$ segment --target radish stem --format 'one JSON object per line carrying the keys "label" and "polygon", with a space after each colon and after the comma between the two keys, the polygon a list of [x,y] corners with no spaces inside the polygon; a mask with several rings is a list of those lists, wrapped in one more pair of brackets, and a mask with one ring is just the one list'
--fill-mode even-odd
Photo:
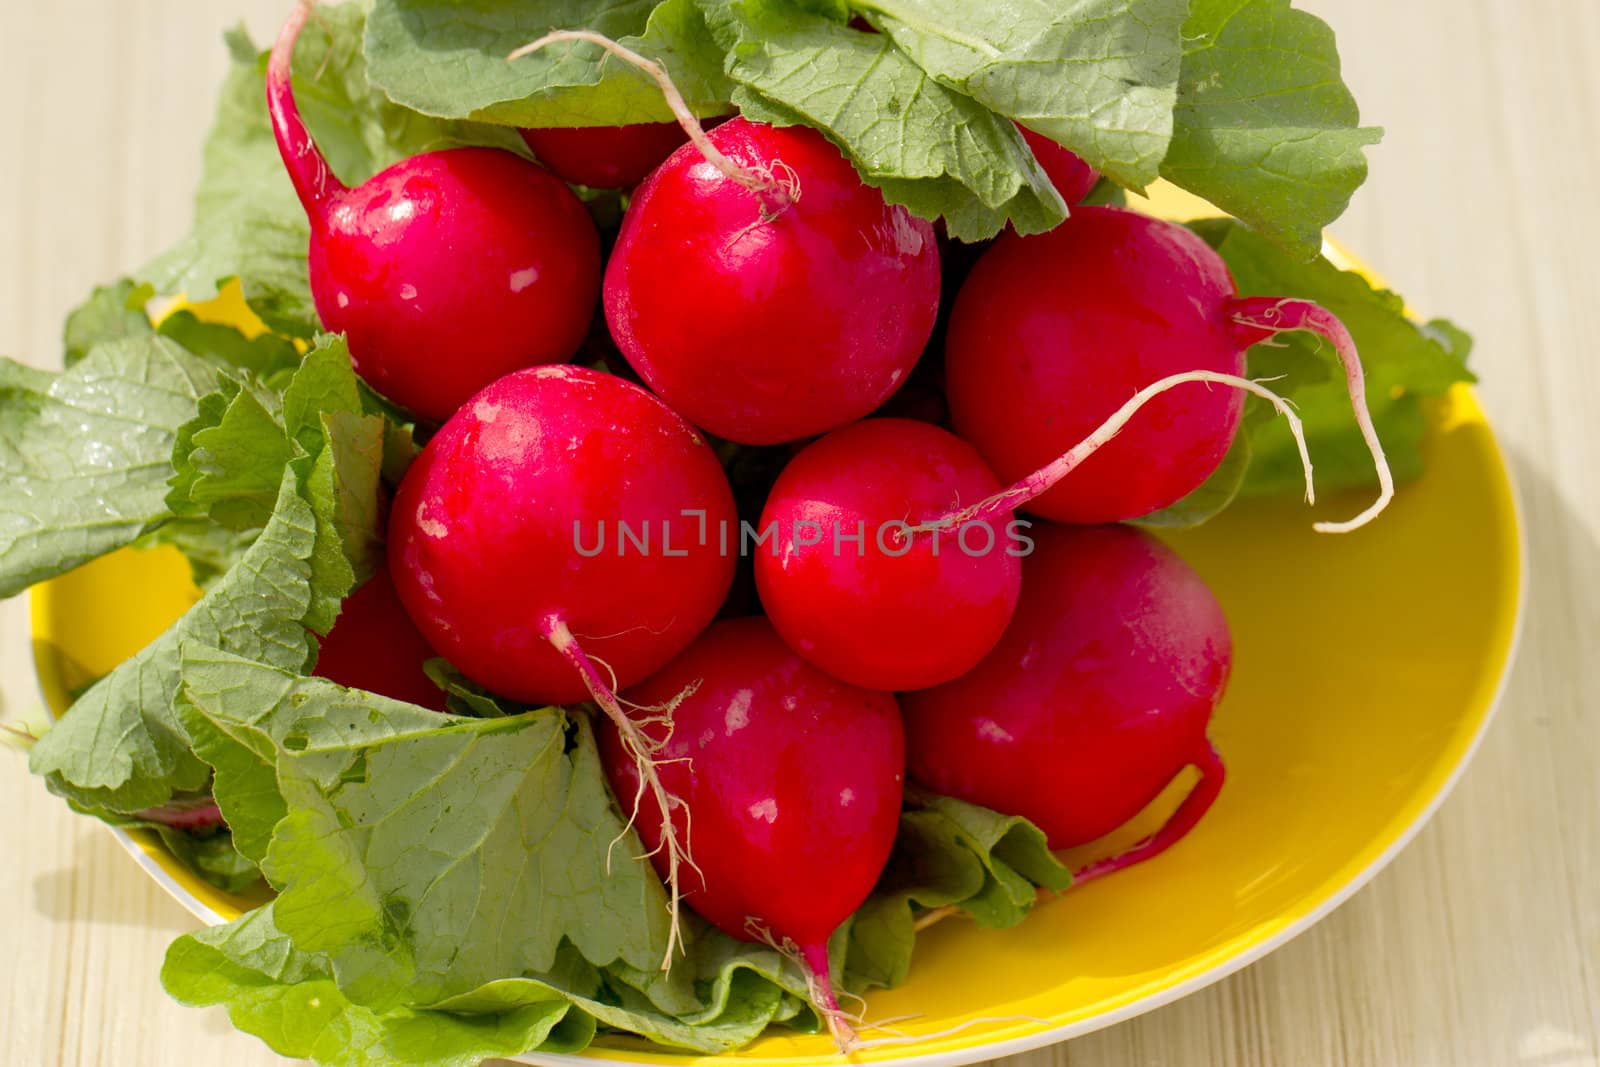
{"label": "radish stem", "polygon": [[[678,123],[705,159],[731,180],[749,190],[762,201],[764,218],[773,218],[800,197],[800,191],[794,173],[780,161],[774,161],[763,174],[741,165],[722,153],[713,143],[666,70],[658,63],[601,34],[586,30],[557,30],[515,50],[507,58],[511,61],[524,57],[557,42],[580,41],[593,44],[628,63],[654,80]],[[781,169],[783,177],[774,176]]]}
{"label": "radish stem", "polygon": [[325,218],[328,200],[347,189],[333,173],[304,123],[292,90],[292,58],[296,43],[314,5],[312,0],[300,0],[285,23],[271,53],[266,76],[266,94],[269,113],[276,143],[297,195],[311,220],[316,224]]}
{"label": "radish stem", "polygon": [[176,799],[164,805],[144,809],[134,814],[136,818],[183,830],[205,830],[224,826],[224,819],[215,801],[207,796],[187,801]]}
{"label": "radish stem", "polygon": [[1008,514],[1047,492],[1117,435],[1150,400],[1178,386],[1190,383],[1218,384],[1247,391],[1268,400],[1287,421],[1299,449],[1306,485],[1306,502],[1315,503],[1313,473],[1301,421],[1287,401],[1259,382],[1219,372],[1194,370],[1165,377],[1141,389],[1091,433],[1066,453],[1002,491],[966,508],[954,511],[912,527],[912,533],[941,532],[948,534],[969,523],[1003,520]]}
{"label": "radish stem", "polygon": [[1379,498],[1360,514],[1347,521],[1315,523],[1314,530],[1326,533],[1346,533],[1366,525],[1386,508],[1393,498],[1395,489],[1392,473],[1372,420],[1366,397],[1364,372],[1354,340],[1342,322],[1330,311],[1309,301],[1274,297],[1253,297],[1234,300],[1231,306],[1231,319],[1237,325],[1236,334],[1245,345],[1252,345],[1280,332],[1302,330],[1316,334],[1332,345],[1345,373],[1348,394],[1360,433],[1373,459],[1380,486]]}

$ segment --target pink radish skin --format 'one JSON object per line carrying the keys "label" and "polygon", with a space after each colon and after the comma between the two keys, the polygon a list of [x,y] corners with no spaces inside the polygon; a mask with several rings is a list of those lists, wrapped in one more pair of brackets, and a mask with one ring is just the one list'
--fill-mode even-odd
{"label": "pink radish skin", "polygon": [[1077,205],[1093,188],[1100,178],[1099,173],[1075,154],[1054,141],[1019,124],[1017,128],[1058,192],[1069,206]]}
{"label": "pink radish skin", "polygon": [[[886,690],[917,689],[954,679],[974,666],[1000,638],[1015,608],[1021,581],[1021,543],[1012,536],[1010,512],[990,517],[981,526],[946,537],[910,536],[905,526],[999,492],[1001,485],[970,446],[939,427],[906,419],[873,418],[836,431],[809,445],[782,471],[767,500],[759,528],[775,527],[776,546],[753,549],[757,587],[769,619],[792,648],[810,662],[851,684]],[[860,547],[845,538],[865,530]]]}
{"label": "pink radish skin", "polygon": [[704,136],[734,166],[769,183],[767,195],[734,180],[692,144],[675,151],[638,189],[627,213],[604,279],[604,307],[614,340],[647,384],[697,426],[740,444],[776,444],[826,432],[868,415],[906,378],[930,336],[937,314],[940,274],[937,247],[930,224],[887,202],[820,133],[806,127],[777,128],[734,118]]}
{"label": "pink radish skin", "polygon": [[641,181],[688,138],[675,121],[608,127],[538,128],[521,130],[522,138],[542,164],[563,181],[596,189],[629,189]]}
{"label": "pink radish skin", "polygon": [[[638,733],[619,705],[613,689],[641,680],[685,648],[715,616],[732,583],[734,558],[720,550],[717,530],[736,523],[735,503],[723,469],[704,438],[647,391],[616,377],[577,367],[540,367],[509,374],[474,397],[434,436],[402,480],[391,514],[388,546],[390,569],[407,611],[431,645],[474,681],[497,693],[530,703],[567,704],[591,698],[616,724],[660,812],[674,807],[660,783],[653,743]],[[680,840],[658,825],[666,865],[673,929],[663,966],[671,964],[678,931]],[[624,540],[622,524],[646,545]]]}
{"label": "pink radish skin", "polygon": [[311,224],[309,278],[318,314],[327,330],[346,333],[357,372],[379,393],[427,419],[442,421],[476,391],[513,369],[571,359],[586,335],[599,289],[599,237],[585,208],[559,179],[535,164],[498,149],[470,148],[424,153],[391,166],[356,188],[347,188],[332,173],[301,119],[290,84],[291,55],[311,5],[303,1],[289,18],[274,49],[267,76],[268,104],[280,153]]}
{"label": "pink radish skin", "polygon": [[436,654],[404,609],[386,565],[346,598],[334,627],[319,642],[319,653],[314,674],[343,686],[371,692],[438,711],[446,710],[446,695],[424,672],[424,664]]}
{"label": "pink radish skin", "polygon": [[[639,681],[685,648],[713,618],[731,583],[734,559],[718,550],[718,523],[736,524],[732,495],[721,467],[703,438],[658,400],[630,382],[587,369],[563,366],[527,369],[502,379],[473,398],[437,433],[407,473],[395,498],[390,524],[389,563],[400,598],[430,644],[466,675],[494,692],[525,702],[572,703],[590,698],[589,687],[542,631],[549,616],[557,616],[580,639],[589,655],[606,663],[622,687]],[[648,553],[618,539],[618,523],[651,536]],[[699,519],[682,511],[704,510],[709,537],[701,544]]]}
{"label": "pink radish skin", "polygon": [[[1020,480],[1064,454],[1137,391],[1158,379],[1193,371],[1237,377],[1244,372],[1246,348],[1283,330],[1310,329],[1333,343],[1346,372],[1353,410],[1379,473],[1380,500],[1352,521],[1317,525],[1324,532],[1343,532],[1370,521],[1392,498],[1392,481],[1366,407],[1361,366],[1351,337],[1331,314],[1309,302],[1276,298],[1239,298],[1224,262],[1200,238],[1182,226],[1116,208],[1082,207],[1054,231],[1025,238],[1003,233],[969,275],[955,303],[946,344],[946,370],[953,423],[1003,480]],[[1237,390],[1188,390],[1156,396],[1118,435],[1048,488],[1034,487],[1026,507],[1046,518],[1085,523],[1123,521],[1169,506],[1200,485],[1219,465],[1238,429],[1243,398]]]}
{"label": "pink radish skin", "polygon": [[1129,851],[1078,872],[1077,881],[1100,876],[1158,854],[1185,835],[1212,804],[1223,782],[1223,767],[1206,736],[1207,725],[1225,690],[1232,663],[1232,642],[1222,609],[1202,579],[1172,551],[1142,531],[1126,526],[1076,527],[1042,524],[1032,531],[1038,549],[1024,561],[1024,589],[1015,616],[998,645],[975,669],[952,683],[903,696],[911,777],[929,789],[1034,821],[1047,835],[1052,849],[1076,846],[1100,838],[1138,815],[1187,765],[1201,768],[1203,778],[1165,827]]}
{"label": "pink radish skin", "polygon": [[[735,939],[770,942],[801,959],[811,974],[817,1004],[843,1048],[854,1038],[832,992],[827,957],[827,938],[867,898],[888,859],[898,825],[905,767],[904,736],[895,697],[842,683],[796,657],[763,618],[718,621],[675,662],[626,694],[632,704],[655,707],[671,704],[670,734],[664,718],[634,711],[641,730],[660,743],[660,772],[667,790],[684,803],[673,814],[694,863],[684,874],[685,903]],[[613,789],[626,811],[639,791],[637,772],[613,726],[601,733],[601,750]],[[659,811],[647,795],[640,805],[638,831],[660,870]]]}

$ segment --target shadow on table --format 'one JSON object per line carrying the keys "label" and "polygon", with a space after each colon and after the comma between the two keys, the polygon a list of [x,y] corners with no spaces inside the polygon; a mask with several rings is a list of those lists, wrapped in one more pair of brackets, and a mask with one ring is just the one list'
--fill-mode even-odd
{"label": "shadow on table", "polygon": [[194,920],[152,880],[145,876],[106,829],[83,822],[75,835],[72,852],[74,864],[37,875],[32,883],[35,911],[54,921],[150,928],[178,934],[194,929]]}

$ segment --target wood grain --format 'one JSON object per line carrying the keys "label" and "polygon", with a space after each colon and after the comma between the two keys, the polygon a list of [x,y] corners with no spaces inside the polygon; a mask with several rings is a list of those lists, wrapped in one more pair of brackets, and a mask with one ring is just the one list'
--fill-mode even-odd
{"label": "wood grain", "polygon": [[[1301,0],[1338,29],[1350,84],[1389,137],[1373,154],[1373,176],[1337,230],[1424,309],[1447,312],[1473,328],[1485,402],[1509,450],[1522,489],[1532,566],[1529,615],[1520,659],[1500,718],[1452,800],[1394,865],[1321,925],[1261,963],[1178,1004],[1060,1047],[1004,1061],[1008,1067],[1310,1067],[1314,1065],[1600,1067],[1600,600],[1600,349],[1593,326],[1599,296],[1600,4],[1578,0]],[[286,6],[282,0],[62,0],[0,7],[0,100],[0,349],[45,367],[59,361],[59,322],[90,286],[162,248],[186,227],[203,129],[224,64],[219,31],[242,18],[265,40]],[[192,923],[91,822],[71,816],[7,755],[0,752],[0,898],[8,904],[0,935],[0,1046],[7,1064],[106,1066],[225,1062],[235,1067],[283,1063],[252,1039],[233,1033],[221,1013],[180,1009],[161,993],[156,976],[165,944]],[[36,703],[21,601],[0,604],[0,693],[13,713]]]}

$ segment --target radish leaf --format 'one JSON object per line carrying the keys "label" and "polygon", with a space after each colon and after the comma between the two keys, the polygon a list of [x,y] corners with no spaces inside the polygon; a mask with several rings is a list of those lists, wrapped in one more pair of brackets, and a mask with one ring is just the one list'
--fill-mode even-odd
{"label": "radish leaf", "polygon": [[1072,150],[1090,165],[1126,187],[1141,189],[1154,179],[1171,139],[1181,56],[1180,34],[1186,5],[1180,0],[1070,0],[1064,4],[1033,0],[977,5],[957,0],[861,0],[872,22],[931,77]]}
{"label": "radish leaf", "polygon": [[666,66],[687,102],[701,115],[726,112],[728,86],[722,72],[722,60],[692,0],[667,0],[658,4],[629,0],[588,3],[577,0],[510,4],[493,0],[376,0],[367,26],[365,46],[373,82],[393,100],[426,115],[477,120],[529,127],[612,125],[673,120],[655,83],[633,68],[613,60],[600,61],[602,54],[593,44],[563,43],[508,63],[506,56],[554,29],[585,29],[597,31]]}
{"label": "radish leaf", "polygon": [[1368,172],[1363,149],[1381,139],[1382,130],[1360,126],[1357,104],[1342,80],[1333,32],[1317,17],[1290,7],[1288,0],[1193,0],[1184,30],[1185,52],[1173,144],[1160,173],[1244,221],[1303,258],[1313,257],[1320,247],[1322,228],[1341,215]]}

